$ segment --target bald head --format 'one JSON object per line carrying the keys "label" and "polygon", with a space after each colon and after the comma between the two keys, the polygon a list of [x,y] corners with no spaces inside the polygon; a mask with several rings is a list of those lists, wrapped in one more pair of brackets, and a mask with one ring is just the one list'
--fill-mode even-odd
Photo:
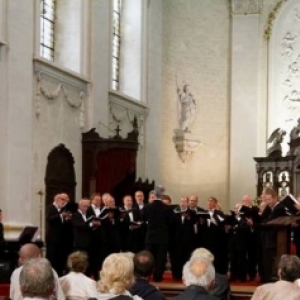
{"label": "bald head", "polygon": [[242,205],[249,207],[252,206],[252,198],[248,195],[244,195],[242,198]]}
{"label": "bald head", "polygon": [[27,261],[31,259],[38,258],[40,257],[41,253],[40,249],[35,245],[35,244],[29,243],[22,246],[19,252],[19,264],[22,265]]}

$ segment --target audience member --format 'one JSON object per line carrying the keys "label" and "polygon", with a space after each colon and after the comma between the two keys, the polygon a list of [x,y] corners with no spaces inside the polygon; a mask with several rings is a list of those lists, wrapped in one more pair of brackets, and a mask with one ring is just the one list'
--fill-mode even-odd
{"label": "audience member", "polygon": [[154,259],[152,255],[149,251],[144,250],[136,254],[133,259],[134,265],[134,269],[135,281],[134,285],[130,289],[131,294],[139,296],[145,300],[161,300],[165,299],[161,291],[158,290],[155,286],[151,285],[148,281],[150,277],[153,272],[154,266]]}
{"label": "audience member", "polygon": [[297,256],[291,255],[283,255],[280,260],[278,270],[279,281],[272,283],[265,284],[257,288],[251,299],[254,300],[280,300],[284,299],[293,300],[300,300],[300,287],[293,282],[300,278],[300,260]]}
{"label": "audience member", "polygon": [[[215,282],[213,287],[208,291],[210,295],[214,296],[217,299],[222,300],[226,298],[230,293],[230,288],[229,281],[226,275],[225,275],[217,273],[215,275]],[[191,256],[191,259],[202,258],[206,259],[212,263],[213,263],[214,259],[214,255],[208,250],[204,248],[199,248],[194,250]]]}
{"label": "audience member", "polygon": [[67,299],[70,298],[79,297],[82,299],[86,299],[94,297],[96,298],[98,294],[96,284],[96,282],[85,275],[84,274],[88,265],[88,258],[86,254],[82,252],[78,251],[69,255],[67,263],[68,267],[70,271],[67,275],[64,276],[59,279],[63,292]]}
{"label": "audience member", "polygon": [[183,276],[184,284],[186,285],[186,289],[180,294],[172,299],[177,300],[190,300],[194,299],[209,300],[215,300],[216,298],[208,294],[208,290],[213,286],[215,277],[215,269],[210,261],[203,258],[197,257],[199,258],[194,258],[189,261],[184,265],[183,272]]}
{"label": "audience member", "polygon": [[43,258],[36,258],[26,262],[23,267],[20,273],[19,283],[22,295],[24,299],[52,299],[54,294],[55,280],[53,271],[50,264],[48,260]]}
{"label": "audience member", "polygon": [[134,268],[133,261],[128,255],[114,253],[110,255],[104,260],[100,274],[99,288],[100,294],[98,297],[99,300],[105,300],[115,298],[122,295],[122,299],[127,299],[141,300],[140,296],[132,296],[128,290],[132,286],[134,282],[134,276],[133,272]]}
{"label": "audience member", "polygon": [[[20,275],[21,272],[25,263],[30,260],[40,258],[41,254],[41,252],[39,248],[34,244],[29,243],[22,246],[19,252],[19,265],[21,266],[13,271],[10,281],[10,298],[14,300],[21,300],[22,298],[19,281]],[[53,270],[52,269],[55,282],[54,280],[55,285],[55,289],[54,290],[56,297],[57,300],[64,300],[65,298],[59,282],[57,273]]]}

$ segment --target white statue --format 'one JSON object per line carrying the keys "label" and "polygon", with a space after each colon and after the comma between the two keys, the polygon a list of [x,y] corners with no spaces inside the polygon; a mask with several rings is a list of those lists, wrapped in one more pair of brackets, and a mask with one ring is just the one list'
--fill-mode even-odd
{"label": "white statue", "polygon": [[196,104],[195,100],[193,96],[190,92],[188,86],[189,85],[184,82],[183,81],[180,85],[176,79],[177,83],[178,107],[178,121],[180,129],[185,132],[190,132],[191,130],[191,126],[194,121],[196,113]]}

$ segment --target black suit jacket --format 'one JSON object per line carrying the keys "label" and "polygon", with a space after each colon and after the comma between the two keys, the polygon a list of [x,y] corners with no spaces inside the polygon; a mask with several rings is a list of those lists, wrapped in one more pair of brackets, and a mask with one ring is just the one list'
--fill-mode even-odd
{"label": "black suit jacket", "polygon": [[73,233],[74,239],[73,243],[74,249],[82,250],[87,251],[90,249],[91,241],[91,233],[92,231],[90,226],[89,223],[84,220],[82,214],[77,211],[72,215]]}
{"label": "black suit jacket", "polygon": [[172,217],[171,212],[169,206],[165,204],[160,200],[154,200],[152,203],[145,206],[143,214],[144,219],[147,223],[146,244],[156,244],[167,245],[169,242],[169,227]]}
{"label": "black suit jacket", "polygon": [[46,231],[46,243],[49,244],[61,244],[64,240],[64,223],[61,216],[60,212],[57,209],[53,204],[51,204],[47,207],[46,214],[46,222],[47,226]]}
{"label": "black suit jacket", "polygon": [[204,287],[193,285],[186,287],[186,289],[180,294],[174,298],[172,299],[175,300],[215,300],[217,299],[213,296],[208,294]]}

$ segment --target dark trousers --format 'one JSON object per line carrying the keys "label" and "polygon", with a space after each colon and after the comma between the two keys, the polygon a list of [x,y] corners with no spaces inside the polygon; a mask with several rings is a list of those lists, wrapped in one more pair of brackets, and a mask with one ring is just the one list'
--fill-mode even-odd
{"label": "dark trousers", "polygon": [[62,248],[60,244],[49,244],[48,242],[47,246],[46,257],[48,259],[51,264],[53,268],[57,273],[59,277],[63,275],[65,267],[66,262],[65,259],[65,252]]}
{"label": "dark trousers", "polygon": [[152,253],[153,256],[155,261],[154,267],[153,278],[154,281],[158,282],[162,281],[163,277],[163,274],[165,270],[165,266],[167,251],[167,245],[155,244],[146,244],[146,250],[147,250]]}
{"label": "dark trousers", "polygon": [[257,265],[258,261],[257,254],[258,256],[257,249],[257,232],[251,232],[248,237],[247,240],[247,272],[249,276],[250,279],[254,279],[256,277],[257,273]]}

